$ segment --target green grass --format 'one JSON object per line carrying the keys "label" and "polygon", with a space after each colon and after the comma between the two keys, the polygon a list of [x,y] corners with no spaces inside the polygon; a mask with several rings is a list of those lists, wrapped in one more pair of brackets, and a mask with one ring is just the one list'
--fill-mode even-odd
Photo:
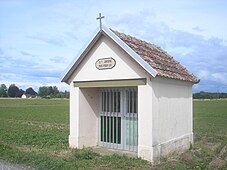
{"label": "green grass", "polygon": [[40,169],[226,169],[227,167],[225,160],[227,160],[226,148],[227,142],[227,100],[199,101],[194,101],[194,126],[195,144],[192,149],[180,155],[175,154],[163,159],[161,165],[152,166],[146,161],[140,159],[117,155],[107,156],[102,156],[90,149],[70,149],[68,146],[69,120],[69,100],[58,100],[36,99],[29,100],[25,99],[0,99],[0,159],[15,163],[27,165]]}

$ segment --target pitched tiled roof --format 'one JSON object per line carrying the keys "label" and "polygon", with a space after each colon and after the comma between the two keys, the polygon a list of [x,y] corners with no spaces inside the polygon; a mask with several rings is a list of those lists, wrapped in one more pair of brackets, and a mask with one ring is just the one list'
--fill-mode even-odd
{"label": "pitched tiled roof", "polygon": [[111,29],[112,32],[114,33],[124,42],[133,50],[143,59],[154,69],[157,71],[157,75],[160,76],[179,80],[188,81],[194,83],[198,83],[199,81],[200,80],[191,73],[183,66],[178,62],[170,55],[165,51],[159,47],[153,44],[140,40],[136,38],[116,31]]}

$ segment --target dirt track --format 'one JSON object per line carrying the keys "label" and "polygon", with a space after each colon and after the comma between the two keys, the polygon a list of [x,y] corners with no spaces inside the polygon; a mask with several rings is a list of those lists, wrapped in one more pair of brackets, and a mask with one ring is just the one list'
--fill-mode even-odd
{"label": "dirt track", "polygon": [[25,166],[12,164],[4,161],[0,160],[0,170],[34,170],[34,168],[28,167]]}

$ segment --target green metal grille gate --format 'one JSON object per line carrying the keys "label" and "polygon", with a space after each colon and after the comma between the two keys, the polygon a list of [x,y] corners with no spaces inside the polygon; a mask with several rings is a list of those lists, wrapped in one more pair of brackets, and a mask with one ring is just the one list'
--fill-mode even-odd
{"label": "green metal grille gate", "polygon": [[138,126],[137,103],[137,88],[104,88],[100,90],[100,110],[99,133],[99,145],[104,147],[116,149],[120,149],[130,151],[137,152],[138,138]]}

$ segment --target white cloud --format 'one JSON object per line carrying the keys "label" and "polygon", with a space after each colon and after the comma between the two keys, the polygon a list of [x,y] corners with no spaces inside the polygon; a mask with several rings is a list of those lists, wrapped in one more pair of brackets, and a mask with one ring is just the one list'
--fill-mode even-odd
{"label": "white cloud", "polygon": [[65,61],[64,57],[56,56],[51,58],[50,57],[50,61],[56,63],[62,63],[60,64],[65,63]]}
{"label": "white cloud", "polygon": [[58,37],[58,38],[51,37],[48,35],[35,35],[31,36],[28,36],[28,37],[33,39],[42,41],[46,43],[59,46],[63,46],[64,45],[64,41]]}
{"label": "white cloud", "polygon": [[196,27],[191,28],[196,31],[201,32],[205,30],[200,28],[201,27],[196,26]]}
{"label": "white cloud", "polygon": [[201,79],[206,80],[210,79],[210,73],[206,70],[200,70],[198,74],[198,77]]}
{"label": "white cloud", "polygon": [[0,48],[0,55],[4,54],[3,50]]}
{"label": "white cloud", "polygon": [[223,85],[224,83],[227,87],[227,72],[216,72],[218,73],[214,73],[210,75],[218,82],[223,82]]}
{"label": "white cloud", "polygon": [[36,55],[29,53],[25,51],[21,51],[21,54],[25,56],[34,57],[38,57]]}

